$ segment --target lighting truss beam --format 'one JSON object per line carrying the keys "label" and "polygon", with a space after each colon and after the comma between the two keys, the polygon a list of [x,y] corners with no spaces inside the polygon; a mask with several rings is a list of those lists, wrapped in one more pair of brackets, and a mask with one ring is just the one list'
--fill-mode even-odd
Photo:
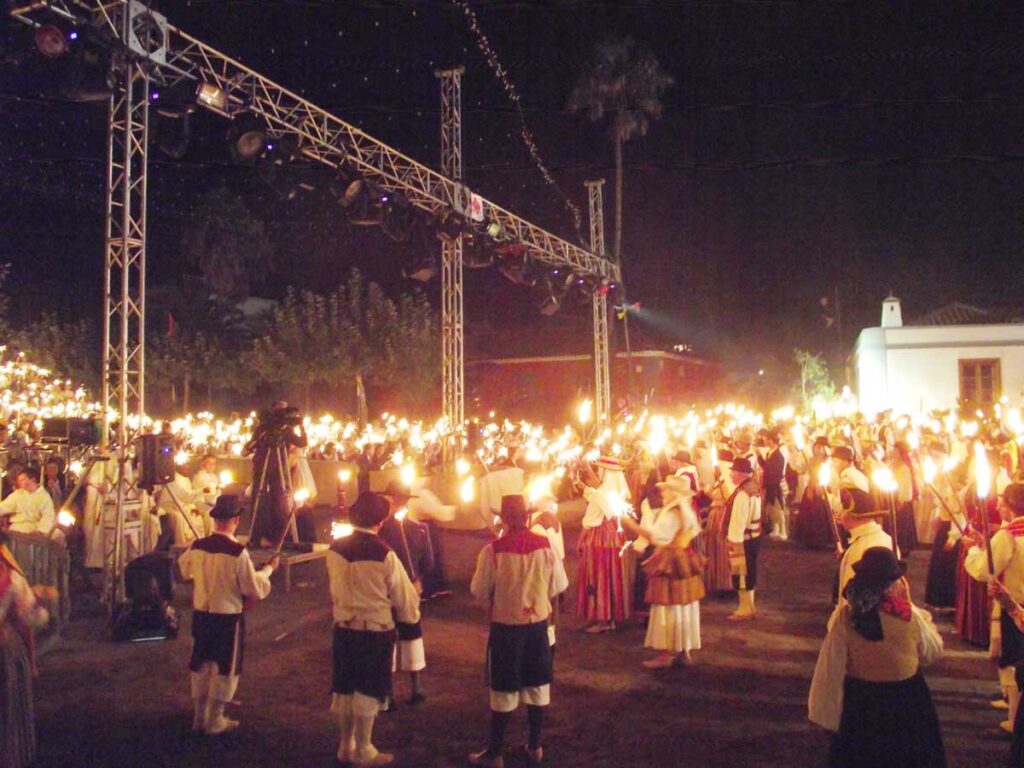
{"label": "lighting truss beam", "polygon": [[[151,65],[151,77],[165,87],[186,79],[215,85],[227,93],[227,113],[248,110],[261,117],[272,131],[293,134],[299,139],[303,156],[334,168],[344,163],[384,188],[401,193],[412,204],[435,215],[453,206],[457,199],[456,180],[423,165],[184,32],[169,23],[165,26],[166,55],[159,57],[141,55]],[[484,198],[482,202],[484,220],[500,223],[505,242],[522,244],[533,261],[556,267],[564,267],[583,274],[620,280],[619,269],[605,259],[552,234]],[[37,0],[15,4],[10,12],[14,17],[31,24],[52,14],[81,23],[96,23],[118,32],[116,21],[127,5],[141,5],[124,0]],[[220,112],[206,103],[200,106]]]}

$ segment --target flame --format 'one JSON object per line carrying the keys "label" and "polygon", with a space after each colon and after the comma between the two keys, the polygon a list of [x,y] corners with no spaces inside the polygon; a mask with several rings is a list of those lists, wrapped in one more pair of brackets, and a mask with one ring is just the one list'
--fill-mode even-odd
{"label": "flame", "polygon": [[233,475],[229,470],[224,470],[219,473],[219,481],[222,486],[226,486],[232,484],[234,481]]}
{"label": "flame", "polygon": [[304,487],[301,487],[295,491],[293,495],[295,502],[301,505],[305,502],[310,498],[310,494],[309,490]]}
{"label": "flame", "polygon": [[406,507],[402,507],[401,509],[396,512],[394,516],[399,522],[404,521],[408,513],[408,509]]}
{"label": "flame", "polygon": [[475,485],[475,479],[471,476],[465,479],[460,486],[460,498],[463,503],[470,503],[475,497],[476,492]]}
{"label": "flame", "polygon": [[820,466],[818,474],[818,483],[820,487],[828,488],[831,484],[832,474],[832,466],[830,460],[826,460]]}
{"label": "flame", "polygon": [[351,524],[346,522],[334,521],[331,526],[331,535],[332,539],[337,539],[349,536],[353,533],[354,528]]}
{"label": "flame", "polygon": [[174,461],[177,466],[182,466],[188,463],[189,458],[189,454],[183,450],[179,450],[174,457]]}
{"label": "flame", "polygon": [[926,456],[922,462],[922,466],[926,483],[930,485],[933,483],[937,473],[937,467],[931,456]]}
{"label": "flame", "polygon": [[871,478],[874,485],[880,490],[886,492],[893,492],[897,489],[897,484],[891,470],[887,468],[881,468],[874,471]]}
{"label": "flame", "polygon": [[84,470],[84,466],[82,462],[78,460],[70,462],[69,468],[71,472],[77,476],[80,476]]}
{"label": "flame", "polygon": [[70,527],[75,524],[76,520],[75,516],[70,511],[62,509],[57,516],[57,524],[62,527]]}
{"label": "flame", "polygon": [[457,476],[462,477],[466,476],[470,470],[470,465],[468,461],[461,457],[456,460],[455,467]]}
{"label": "flame", "polygon": [[530,480],[527,490],[527,499],[530,504],[535,504],[543,498],[553,497],[552,489],[553,476],[549,474],[536,476]]}
{"label": "flame", "polygon": [[983,499],[987,498],[991,490],[992,478],[992,472],[985,453],[985,448],[981,442],[976,442],[974,446],[975,460],[975,469],[976,491],[979,498]]}
{"label": "flame", "polygon": [[350,482],[352,473],[348,468],[339,470],[338,475],[338,479],[341,484],[346,484]]}
{"label": "flame", "polygon": [[402,465],[400,472],[400,480],[405,486],[410,487],[416,479],[416,469],[414,464],[410,463],[407,463]]}
{"label": "flame", "polygon": [[584,400],[577,406],[577,418],[580,424],[583,425],[587,424],[592,418],[592,402],[589,398]]}

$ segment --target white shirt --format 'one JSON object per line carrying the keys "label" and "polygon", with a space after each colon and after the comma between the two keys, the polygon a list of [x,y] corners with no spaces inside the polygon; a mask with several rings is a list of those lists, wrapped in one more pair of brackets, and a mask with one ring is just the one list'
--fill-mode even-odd
{"label": "white shirt", "polygon": [[479,508],[484,520],[490,522],[493,516],[500,510],[502,495],[523,495],[525,488],[525,471],[516,467],[511,467],[490,471],[479,480]]}
{"label": "white shirt", "polygon": [[367,529],[356,528],[351,535],[335,540],[326,554],[326,565],[329,577],[333,618],[337,624],[359,623],[359,630],[384,631],[394,627],[393,611],[399,622],[413,624],[420,620],[419,596],[396,554],[377,536]]}
{"label": "white shirt", "polygon": [[40,486],[31,492],[21,488],[15,490],[0,502],[0,516],[12,515],[11,520],[10,530],[21,533],[31,533],[35,532],[49,534],[54,527],[56,516],[52,498],[44,488]]}
{"label": "white shirt", "polygon": [[[990,540],[995,571],[1013,599],[1019,603],[1024,602],[1024,536],[1014,536],[1012,532],[1004,528],[994,533]],[[975,579],[982,582],[989,582],[991,575],[988,566],[987,552],[984,546],[973,546],[966,555],[964,566],[967,572]],[[1020,534],[1024,518],[1018,518],[1013,522],[1022,521],[1013,528]]]}
{"label": "white shirt", "polygon": [[491,622],[509,625],[523,625],[547,620],[550,616],[552,599],[568,588],[568,578],[561,560],[555,554],[546,538],[525,530],[509,532],[480,551],[471,584],[471,593],[479,599],[491,601]]}
{"label": "white shirt", "polygon": [[[220,481],[217,473],[203,470],[198,470],[192,480],[192,490],[195,496],[201,496],[204,504],[208,507],[212,507],[220,493]],[[184,504],[176,487],[175,492]]]}
{"label": "white shirt", "polygon": [[[848,660],[848,622],[838,620],[843,606],[839,605],[829,620],[829,629],[819,653],[808,698],[808,716],[811,721],[830,731],[838,731],[843,708],[843,692]],[[928,613],[912,605],[912,619],[919,631],[918,654],[920,667],[927,666],[941,657],[943,650],[943,642]]]}
{"label": "white shirt", "polygon": [[271,591],[270,578],[272,571],[268,564],[257,572],[247,551],[230,533],[216,532],[210,536],[196,541],[178,558],[178,564],[184,578],[194,580],[193,605],[194,610],[220,614],[236,614],[242,612],[244,597],[265,598]]}
{"label": "white shirt", "polygon": [[727,540],[732,543],[743,544],[745,531],[761,520],[761,497],[751,497],[746,491],[741,489],[736,494],[733,500],[732,512],[729,521],[729,528],[727,534]]}

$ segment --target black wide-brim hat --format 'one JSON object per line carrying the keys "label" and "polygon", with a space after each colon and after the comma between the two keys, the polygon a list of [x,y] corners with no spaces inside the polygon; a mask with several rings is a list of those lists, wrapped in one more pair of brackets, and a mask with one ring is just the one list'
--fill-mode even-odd
{"label": "black wide-brim hat", "polygon": [[364,528],[371,528],[379,524],[387,518],[390,512],[390,506],[388,502],[382,495],[369,491],[363,491],[349,509],[349,518],[352,525]]}
{"label": "black wide-brim hat", "polygon": [[241,513],[237,496],[225,494],[219,496],[210,512],[210,518],[217,520],[225,520],[238,517]]}
{"label": "black wide-brim hat", "polygon": [[856,579],[862,583],[883,587],[905,575],[907,568],[906,562],[899,560],[891,548],[885,547],[873,547],[866,550],[860,559],[852,566]]}

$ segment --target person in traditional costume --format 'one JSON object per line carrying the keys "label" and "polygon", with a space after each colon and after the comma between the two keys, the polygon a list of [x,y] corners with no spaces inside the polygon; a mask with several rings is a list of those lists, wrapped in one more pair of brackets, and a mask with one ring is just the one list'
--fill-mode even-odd
{"label": "person in traditional costume", "polygon": [[1024,663],[1024,636],[1018,623],[1024,616],[1024,548],[1024,484],[1014,483],[1006,488],[998,503],[1011,522],[992,535],[990,540],[992,571],[989,565],[989,551],[980,532],[972,530],[966,537],[967,542],[972,545],[965,556],[964,565],[966,572],[974,579],[988,585],[989,596],[1001,604],[999,627],[1000,642],[998,663],[1000,683],[1009,704],[1008,718],[1000,725],[1005,731],[1013,732],[1021,695],[1015,676],[1016,665]]}
{"label": "person in traditional costume", "polygon": [[706,565],[704,573],[706,593],[712,595],[733,592],[733,586],[727,536],[726,515],[726,504],[734,489],[731,478],[727,470],[733,458],[730,451],[723,451],[718,454],[719,461],[725,463],[725,470],[720,466],[715,467],[715,477],[720,479],[704,486],[711,502],[704,538]]}
{"label": "person in traditional costume", "polygon": [[[932,484],[932,495],[936,509],[937,518],[925,588],[925,604],[933,611],[953,610],[956,603],[956,574],[960,556],[961,536],[967,525],[967,519],[959,509],[959,501],[956,490],[946,472],[936,474]],[[942,466],[947,457],[940,443],[929,448],[935,465]]]}
{"label": "person in traditional costume", "polygon": [[770,538],[781,541],[788,541],[788,520],[789,514],[786,503],[786,474],[787,460],[781,449],[778,433],[768,430],[761,435],[765,446],[765,456],[758,459],[762,469],[765,512],[771,527]]}
{"label": "person in traditional costume", "polygon": [[587,464],[583,496],[587,503],[578,544],[578,566],[576,610],[589,624],[585,631],[589,633],[598,633],[613,630],[616,624],[628,618],[629,595],[620,553],[626,541],[620,521],[629,497],[629,492],[620,460],[603,456],[596,463],[596,473]]}
{"label": "person in traditional costume", "polygon": [[647,578],[645,595],[650,611],[644,646],[659,651],[657,656],[643,662],[644,667],[655,669],[692,663],[692,651],[701,648],[700,623],[700,601],[705,595],[703,570],[706,558],[693,550],[694,539],[701,531],[694,504],[695,492],[689,477],[669,477],[658,485],[664,502],[648,528],[627,517],[622,520],[627,529],[650,540],[656,549],[643,565]]}
{"label": "person in traditional costume", "polygon": [[728,616],[729,620],[750,620],[756,616],[755,593],[757,578],[757,565],[761,533],[761,490],[754,476],[755,470],[748,458],[736,458],[731,465],[732,480],[736,487],[726,503],[725,526],[734,588],[739,592],[739,605],[737,610]]}
{"label": "person in traditional costume", "polygon": [[[971,577],[966,568],[966,558],[970,547],[961,545],[956,578],[956,598],[954,624],[956,631],[965,642],[982,647],[989,647],[992,640],[992,599],[989,595],[985,584]],[[986,522],[990,531],[996,531],[1002,523],[997,497],[993,495],[980,501],[974,491],[975,485],[971,482],[962,494],[962,504],[969,523],[968,531],[980,531]]]}
{"label": "person in traditional costume", "polygon": [[914,511],[914,506],[920,496],[918,476],[907,442],[898,441],[894,445],[892,467],[893,477],[897,485],[895,502],[897,532],[896,539],[902,552],[909,554],[918,548],[919,542]]}
{"label": "person in traditional costume", "polygon": [[[534,498],[531,490],[531,501],[529,521],[529,527],[532,532],[547,538],[557,558],[564,569],[565,553],[564,530],[558,517],[558,505],[549,487],[547,491],[542,491]],[[552,611],[550,616],[548,629],[549,641],[553,656],[557,643],[557,627],[560,617],[562,595],[552,601]]]}
{"label": "person in traditional costume", "polygon": [[839,493],[831,499],[839,524],[846,533],[848,538],[840,559],[835,597],[837,604],[841,607],[845,600],[846,587],[854,576],[857,564],[868,550],[879,547],[893,549],[893,540],[878,521],[887,514],[886,510],[877,508],[866,477],[852,465],[852,450],[840,446],[836,451],[836,466],[841,468],[839,476]]}
{"label": "person in traditional costume", "polygon": [[35,591],[29,587],[22,570],[6,545],[4,538],[0,534],[0,768],[27,768],[36,762],[36,742],[32,680],[35,674],[34,657],[33,630],[47,624],[48,611],[37,602]]}
{"label": "person in traditional costume", "polygon": [[530,738],[523,749],[528,765],[541,765],[544,753],[541,736],[544,710],[550,704],[550,688],[553,677],[551,651],[547,628],[554,598],[568,588],[568,577],[548,539],[527,529],[529,514],[524,497],[516,495],[502,498],[500,516],[507,532],[480,552],[471,584],[473,596],[489,603],[491,623],[487,654],[487,674],[491,715],[490,739],[487,748],[468,756],[470,764],[503,768],[505,734],[509,720],[521,701],[526,704]]}
{"label": "person in traditional costume", "polygon": [[[422,591],[422,576],[433,568],[432,558],[433,554],[426,526],[408,517],[408,504],[415,495],[407,491],[397,482],[391,481],[382,494],[389,504],[390,514],[381,524],[379,536],[396,554],[418,594]],[[409,703],[414,705],[424,702],[426,698],[422,685],[422,671],[426,668],[422,622],[407,623],[398,621],[396,625],[397,640],[395,670],[409,673],[411,691]],[[390,711],[394,704],[389,698],[386,709]]]}
{"label": "person in traditional costume", "polygon": [[265,598],[271,591],[270,576],[279,564],[276,556],[262,568],[256,570],[247,550],[234,536],[239,524],[240,511],[237,496],[221,495],[210,512],[214,527],[214,534],[196,540],[177,560],[183,578],[193,581],[192,653],[189,665],[192,697],[194,705],[193,731],[210,735],[217,735],[235,729],[240,723],[224,716],[225,705],[234,697],[241,673],[245,630],[244,609],[252,602]]}
{"label": "person in traditional costume", "polygon": [[38,466],[25,466],[19,472],[18,479],[19,487],[0,502],[0,517],[9,517],[9,530],[20,533],[39,533],[47,536],[54,530],[56,523],[56,514],[51,496],[40,484],[40,476]]}
{"label": "person in traditional costume", "polygon": [[835,734],[830,741],[829,768],[945,768],[946,760],[938,718],[921,669],[941,657],[943,643],[928,614],[912,604],[904,575],[906,568],[889,548],[873,547],[854,565],[855,575],[844,592],[845,601],[836,608],[818,658],[808,699],[809,720]]}
{"label": "person in traditional costume", "polygon": [[206,454],[201,459],[197,470],[192,477],[192,489],[195,494],[197,502],[201,500],[203,514],[207,517],[221,492],[221,482],[216,470],[216,458],[211,454]]}
{"label": "person in traditional costume", "polygon": [[332,603],[333,627],[333,666],[331,711],[338,715],[340,728],[339,762],[363,766],[387,765],[394,761],[393,754],[380,752],[372,743],[373,724],[382,704],[391,694],[396,621],[413,626],[420,621],[420,598],[397,555],[379,536],[380,527],[391,511],[384,496],[365,490],[350,507],[349,518],[354,530],[350,535],[336,539],[329,548],[326,560]]}
{"label": "person in traditional costume", "polygon": [[825,489],[820,484],[820,467],[829,459],[829,446],[827,438],[819,437],[814,441],[811,457],[807,463],[805,487],[799,502],[797,520],[794,527],[797,541],[803,548],[832,548],[834,544],[834,537],[829,519],[831,512]]}

